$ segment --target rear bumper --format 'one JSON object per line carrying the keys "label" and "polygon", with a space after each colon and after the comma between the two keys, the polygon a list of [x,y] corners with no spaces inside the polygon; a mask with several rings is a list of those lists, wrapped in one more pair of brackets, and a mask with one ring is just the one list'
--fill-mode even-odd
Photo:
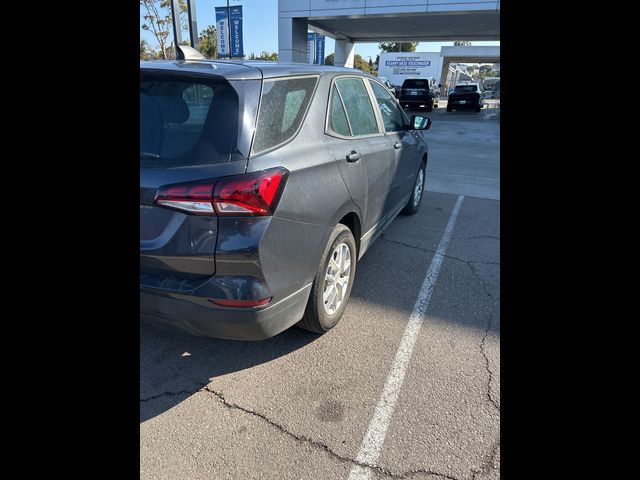
{"label": "rear bumper", "polygon": [[454,101],[448,101],[447,106],[447,107],[457,109],[475,109],[484,105],[482,104],[477,104],[479,103],[468,101],[470,102],[462,104]]}
{"label": "rear bumper", "polygon": [[403,108],[416,108],[422,106],[426,106],[424,107],[431,105],[436,102],[435,101],[435,100],[431,98],[426,98],[428,99],[414,100],[399,100],[399,102]]}
{"label": "rear bumper", "polygon": [[309,296],[311,284],[309,284],[276,303],[260,308],[228,308],[206,304],[201,297],[190,297],[186,295],[169,295],[146,289],[140,289],[140,310],[152,316],[154,320],[180,328],[194,335],[235,340],[262,340],[274,336],[292,326],[302,318]]}

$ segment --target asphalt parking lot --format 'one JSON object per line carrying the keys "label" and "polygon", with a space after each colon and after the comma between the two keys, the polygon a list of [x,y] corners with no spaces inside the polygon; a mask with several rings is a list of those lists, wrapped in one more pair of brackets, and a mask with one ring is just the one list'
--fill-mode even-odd
{"label": "asphalt parking lot", "polygon": [[[294,328],[264,342],[239,342],[198,338],[155,324],[152,319],[141,317],[140,360],[140,475],[142,479],[380,479],[399,478],[471,480],[496,479],[500,477],[500,291],[499,108],[491,107],[482,112],[446,112],[442,102],[439,109],[428,114],[434,125],[426,134],[430,148],[425,199],[417,215],[398,217],[359,262],[352,297],[340,324],[322,337]],[[409,329],[414,334],[412,349],[404,350]],[[398,358],[406,360],[398,377]],[[392,389],[398,397],[384,397]]]}

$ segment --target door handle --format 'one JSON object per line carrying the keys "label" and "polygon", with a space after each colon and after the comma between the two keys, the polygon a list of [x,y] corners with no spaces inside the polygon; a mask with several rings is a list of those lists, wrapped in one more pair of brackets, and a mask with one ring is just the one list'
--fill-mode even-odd
{"label": "door handle", "polygon": [[400,149],[402,146],[403,145],[399,142],[397,142],[393,145],[395,149]]}
{"label": "door handle", "polygon": [[361,154],[356,152],[357,151],[352,151],[351,154],[347,155],[346,158],[347,162],[355,162],[357,161],[361,158]]}

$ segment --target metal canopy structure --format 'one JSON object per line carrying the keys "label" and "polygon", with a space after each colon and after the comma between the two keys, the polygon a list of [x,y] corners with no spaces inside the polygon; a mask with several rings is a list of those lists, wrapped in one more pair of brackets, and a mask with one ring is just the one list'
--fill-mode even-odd
{"label": "metal canopy structure", "polygon": [[285,61],[306,62],[307,30],[312,30],[336,40],[334,63],[338,66],[353,67],[354,47],[356,42],[449,41],[461,40],[476,41],[492,41],[500,39],[500,0],[307,0],[279,0],[278,18],[279,58]]}
{"label": "metal canopy structure", "polygon": [[500,25],[498,12],[492,12],[440,13],[419,13],[387,15],[332,17],[309,17],[308,24],[310,29],[333,38],[347,40],[351,42],[418,41],[440,41],[463,40],[490,41],[500,39]]}

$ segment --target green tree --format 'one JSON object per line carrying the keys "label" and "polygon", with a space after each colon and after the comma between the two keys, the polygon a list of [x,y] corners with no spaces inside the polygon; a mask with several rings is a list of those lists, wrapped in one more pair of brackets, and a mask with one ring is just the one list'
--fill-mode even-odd
{"label": "green tree", "polygon": [[379,49],[384,52],[415,52],[416,48],[417,48],[418,42],[384,42],[379,44]]}
{"label": "green tree", "polygon": [[[171,6],[171,0],[140,0],[140,6],[144,7],[147,13],[143,16],[144,22],[141,28],[152,33],[156,39],[160,49],[159,56],[163,59],[170,58],[167,45],[169,36],[172,29]],[[186,0],[179,0],[179,10],[178,14],[181,20],[182,30],[188,28],[188,21],[183,14],[187,12],[187,7]],[[190,43],[182,41],[184,45]]]}
{"label": "green tree", "polygon": [[455,41],[453,46],[470,46],[472,45],[471,41]]}
{"label": "green tree", "polygon": [[367,61],[363,59],[360,55],[356,54],[354,56],[354,68],[358,69],[366,73],[371,73],[371,70]]}
{"label": "green tree", "polygon": [[253,52],[249,55],[249,59],[252,60],[262,60],[273,61],[277,61],[278,57],[278,55],[276,52],[272,52],[262,51],[260,55],[256,56]]}
{"label": "green tree", "polygon": [[[372,72],[369,66],[369,62],[365,61],[360,55],[356,54],[354,56],[354,68],[359,69],[367,73]],[[325,57],[325,65],[334,65],[335,59],[335,55],[333,53]]]}
{"label": "green tree", "polygon": [[199,50],[206,58],[213,59],[218,59],[217,50],[217,30],[215,25],[209,25],[206,29],[200,32],[199,37]]}
{"label": "green tree", "polygon": [[143,39],[140,39],[140,60],[147,60],[149,57],[149,45],[147,41]]}

